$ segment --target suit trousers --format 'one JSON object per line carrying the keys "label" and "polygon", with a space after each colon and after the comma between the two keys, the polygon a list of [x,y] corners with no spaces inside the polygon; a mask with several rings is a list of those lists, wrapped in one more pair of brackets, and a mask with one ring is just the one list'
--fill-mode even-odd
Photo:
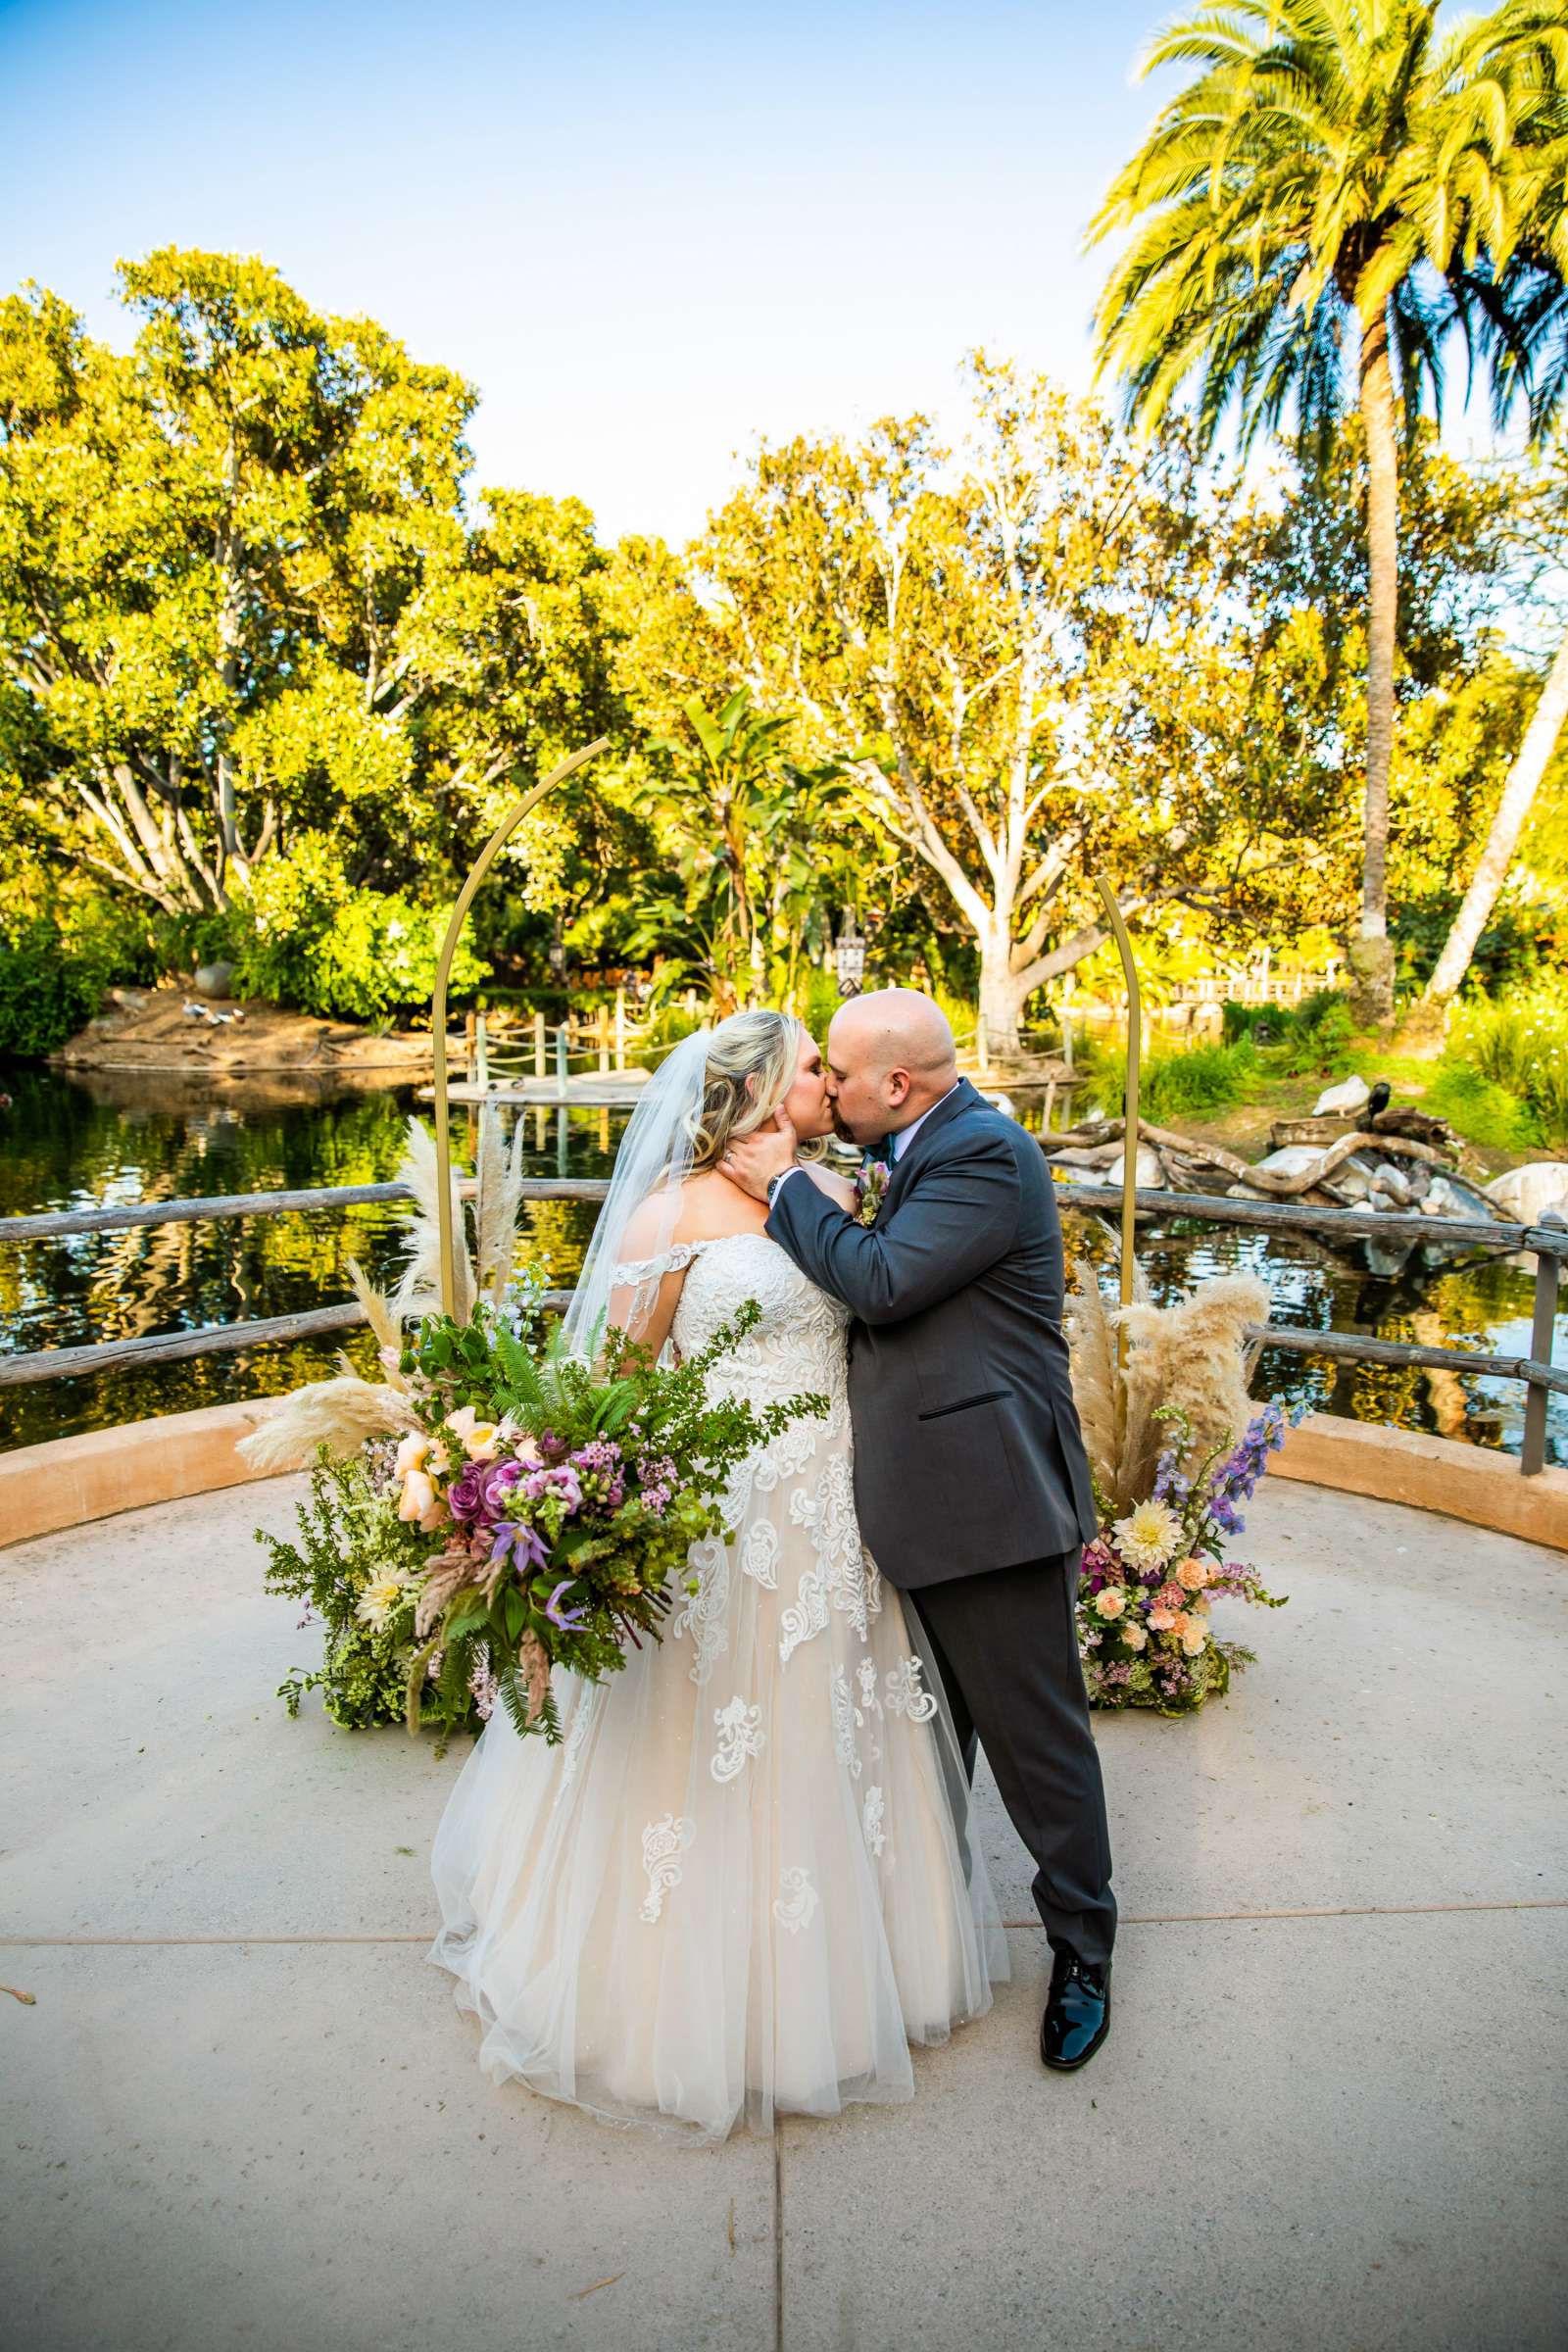
{"label": "suit trousers", "polygon": [[1032,1891],[1054,1952],[1065,1946],[1091,1965],[1109,1960],[1117,1921],[1103,1787],[1079,1656],[1075,1610],[1081,1550],[926,1586],[901,1595],[926,1637],[926,1658],[945,1688],[966,1770],[972,1779],[977,1737],[986,1753],[1008,1815],[1037,1866]]}

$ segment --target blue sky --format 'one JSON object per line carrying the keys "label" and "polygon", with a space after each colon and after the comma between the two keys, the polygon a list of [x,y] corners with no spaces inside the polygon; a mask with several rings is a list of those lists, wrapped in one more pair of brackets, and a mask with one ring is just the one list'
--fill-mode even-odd
{"label": "blue sky", "polygon": [[115,260],[169,242],[261,253],[321,309],[374,315],[422,358],[462,369],[483,393],[474,434],[478,479],[583,496],[608,536],[630,528],[685,537],[725,491],[757,434],[860,425],[891,410],[950,410],[957,359],[977,343],[1088,386],[1088,315],[1103,263],[1080,256],[1083,224],[1156,103],[1132,75],[1140,44],[1166,12],[1150,0],[969,0],[961,6],[677,4],[484,7],[469,0],[366,5],[0,0],[0,285],[38,277],[82,310],[94,330],[123,341],[128,325],[112,297]]}

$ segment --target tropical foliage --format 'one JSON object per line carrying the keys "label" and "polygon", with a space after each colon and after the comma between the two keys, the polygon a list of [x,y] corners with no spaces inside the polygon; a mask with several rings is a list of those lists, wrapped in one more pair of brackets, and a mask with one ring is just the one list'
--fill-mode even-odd
{"label": "tropical foliage", "polygon": [[1241,0],[1171,24],[1150,46],[1144,69],[1196,68],[1110,189],[1091,234],[1134,231],[1101,300],[1099,322],[1103,362],[1124,380],[1129,413],[1156,425],[1189,386],[1200,443],[1211,445],[1228,414],[1239,415],[1243,442],[1289,423],[1301,450],[1326,457],[1349,407],[1358,411],[1366,447],[1369,577],[1366,629],[1362,894],[1351,957],[1364,1012],[1386,1018],[1394,1004],[1387,908],[1397,619],[1399,435],[1413,432],[1424,401],[1440,404],[1455,329],[1475,359],[1491,358],[1498,409],[1523,390],[1537,425],[1552,413],[1560,387],[1565,43],[1560,9],[1512,0],[1484,23],[1440,35],[1436,0]]}

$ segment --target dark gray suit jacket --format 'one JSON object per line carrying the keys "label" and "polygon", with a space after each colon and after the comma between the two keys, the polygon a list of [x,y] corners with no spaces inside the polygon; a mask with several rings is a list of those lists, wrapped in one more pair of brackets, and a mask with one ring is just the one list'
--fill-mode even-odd
{"label": "dark gray suit jacket", "polygon": [[765,1230],[814,1282],[852,1308],[850,1376],[857,1505],[864,1542],[894,1586],[909,1589],[1073,1550],[1096,1533],[1096,1516],[1062,1332],[1063,1252],[1052,1180],[1038,1143],[962,1081],[930,1114],[896,1166],[875,1226],[866,1229],[839,1208],[806,1176],[794,1176],[778,1190]]}

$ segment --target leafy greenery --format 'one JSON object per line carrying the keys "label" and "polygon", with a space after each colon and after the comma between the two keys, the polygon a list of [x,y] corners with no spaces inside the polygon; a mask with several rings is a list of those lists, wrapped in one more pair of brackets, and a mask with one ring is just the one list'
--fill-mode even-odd
{"label": "leafy greenery", "polygon": [[[391,1009],[418,1007],[429,1002],[439,951],[450,909],[414,904],[404,893],[351,888],[339,848],[326,834],[308,830],[290,850],[260,867],[247,894],[230,906],[225,933],[240,994],[293,1004],[318,1014],[371,1018]],[[464,936],[453,962],[453,994],[471,989],[488,971]]]}
{"label": "leafy greenery", "polygon": [[1471,999],[1460,1006],[1450,1025],[1448,1052],[1452,1059],[1469,1064],[1485,1080],[1507,1093],[1530,1111],[1541,1141],[1568,1146],[1568,989],[1544,986],[1513,993],[1498,1000]]}
{"label": "leafy greenery", "polygon": [[[297,1508],[299,1541],[292,1544],[259,1529],[255,1533],[269,1554],[265,1588],[307,1604],[306,1624],[319,1618],[324,1632],[320,1667],[291,1672],[277,1691],[295,1717],[305,1694],[319,1689],[328,1717],[348,1730],[406,1721],[407,1689],[416,1649],[413,1634],[415,1594],[379,1629],[359,1615],[360,1601],[378,1569],[400,1575],[419,1568],[428,1550],[428,1542],[382,1507],[366,1459],[332,1461],[324,1451],[310,1475],[310,1497]],[[420,1706],[439,1731],[438,1754],[454,1730],[477,1730],[480,1724],[471,1695],[461,1686],[456,1690],[431,1686]]]}
{"label": "leafy greenery", "polygon": [[[1187,1047],[1160,1047],[1145,1054],[1140,1070],[1140,1116],[1160,1125],[1245,1101],[1254,1089],[1259,1076],[1259,1060],[1250,1040],[1245,1036],[1234,1043],[1202,1042]],[[1095,1098],[1103,1113],[1119,1115],[1125,1099],[1127,1061],[1125,1050],[1096,1049],[1089,1058]]]}

